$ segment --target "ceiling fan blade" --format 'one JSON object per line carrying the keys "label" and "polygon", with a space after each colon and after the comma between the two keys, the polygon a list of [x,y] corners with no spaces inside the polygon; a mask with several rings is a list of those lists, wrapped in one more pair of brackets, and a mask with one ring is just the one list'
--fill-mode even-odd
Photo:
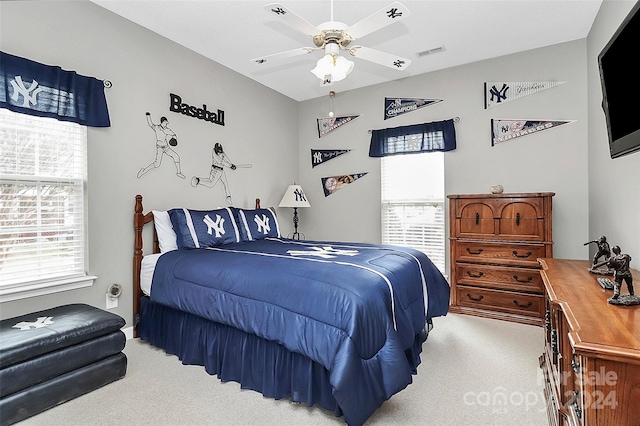
{"label": "ceiling fan blade", "polygon": [[386,66],[398,70],[404,70],[411,64],[411,60],[377,50],[361,46],[354,46],[348,51],[352,56]]}
{"label": "ceiling fan blade", "polygon": [[268,62],[273,62],[284,59],[302,55],[310,53],[319,49],[308,47],[302,47],[294,49],[273,54],[251,59],[252,62],[255,62],[260,64]]}
{"label": "ceiling fan blade", "polygon": [[348,34],[355,39],[360,38],[377,30],[406,18],[410,15],[410,11],[405,6],[398,2],[394,2],[388,6],[378,11],[349,27]]}
{"label": "ceiling fan blade", "polygon": [[288,25],[312,37],[322,33],[318,28],[283,5],[278,3],[272,3],[264,6],[263,7],[266,11],[274,15],[279,19]]}

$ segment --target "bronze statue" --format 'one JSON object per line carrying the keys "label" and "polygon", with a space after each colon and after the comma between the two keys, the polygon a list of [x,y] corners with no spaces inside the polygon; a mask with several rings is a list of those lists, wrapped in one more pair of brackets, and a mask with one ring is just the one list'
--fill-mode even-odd
{"label": "bronze statue", "polygon": [[[590,272],[602,274],[609,275],[613,273],[613,271],[609,269],[603,270],[598,270],[599,266],[605,265],[611,256],[611,252],[609,244],[607,241],[606,236],[602,236],[597,240],[590,241],[584,244],[585,245],[596,243],[598,248],[598,249],[593,258],[592,268],[590,268]],[[604,256],[605,260],[604,262],[597,266],[599,259]]]}
{"label": "bronze statue", "polygon": [[[616,245],[612,249],[614,255],[608,259],[593,266],[597,268],[605,264],[614,270],[614,294],[608,300],[609,303],[619,305],[636,305],[640,304],[640,297],[634,295],[633,282],[632,274],[630,268],[631,256],[627,254],[622,254],[620,247]],[[620,296],[621,287],[623,282],[626,283],[629,294]]]}

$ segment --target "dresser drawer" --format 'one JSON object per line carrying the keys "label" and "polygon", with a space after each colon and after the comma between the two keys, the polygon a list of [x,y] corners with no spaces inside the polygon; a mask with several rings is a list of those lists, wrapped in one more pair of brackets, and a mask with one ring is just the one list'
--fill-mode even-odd
{"label": "dresser drawer", "polygon": [[542,295],[528,294],[460,285],[456,286],[458,304],[462,307],[470,307],[480,309],[484,309],[542,318],[544,313],[544,299]]}
{"label": "dresser drawer", "polygon": [[500,265],[529,267],[539,269],[538,258],[544,258],[547,252],[547,247],[543,244],[525,244],[483,241],[472,241],[458,240],[453,243],[454,256],[458,262],[484,263],[488,263]]}
{"label": "dresser drawer", "polygon": [[539,294],[543,294],[543,284],[540,272],[536,269],[530,269],[518,267],[507,267],[478,264],[472,264],[458,263],[456,266],[456,279],[458,284],[518,291]]}
{"label": "dresser drawer", "polygon": [[494,198],[460,199],[455,200],[452,215],[456,223],[454,236],[464,238],[493,239],[520,241],[540,242],[545,241],[547,234],[545,216],[545,198],[533,197],[528,198],[518,197],[511,197],[507,198]]}

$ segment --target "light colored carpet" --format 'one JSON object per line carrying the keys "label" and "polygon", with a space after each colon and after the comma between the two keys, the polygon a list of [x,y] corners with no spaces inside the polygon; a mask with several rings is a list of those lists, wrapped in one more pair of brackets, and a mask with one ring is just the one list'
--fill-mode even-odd
{"label": "light colored carpet", "polygon": [[[440,426],[479,425],[547,425],[542,376],[537,360],[543,349],[543,328],[462,315],[450,314],[434,320],[434,328],[423,347],[422,362],[412,384],[383,404],[365,425],[435,425]],[[92,425],[307,425],[345,425],[343,419],[319,408],[292,404],[286,400],[278,401],[262,397],[259,393],[240,389],[237,383],[222,383],[214,376],[210,376],[200,366],[185,366],[175,357],[136,339],[127,341],[125,352],[128,358],[127,375],[122,379],[21,422],[20,426],[39,425],[53,426]]]}

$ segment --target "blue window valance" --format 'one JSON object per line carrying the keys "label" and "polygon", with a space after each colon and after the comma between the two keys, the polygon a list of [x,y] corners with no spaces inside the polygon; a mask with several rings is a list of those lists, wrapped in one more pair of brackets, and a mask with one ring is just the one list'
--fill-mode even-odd
{"label": "blue window valance", "polygon": [[369,155],[371,157],[382,157],[392,155],[439,151],[450,151],[456,149],[456,140],[454,124],[454,119],[443,121],[403,126],[372,131]]}
{"label": "blue window valance", "polygon": [[67,71],[57,66],[49,66],[0,51],[0,107],[16,112],[44,117],[50,117],[65,121],[71,121],[83,125],[95,127],[110,127],[110,120],[104,90],[104,81],[95,78],[80,75],[73,71]]}

